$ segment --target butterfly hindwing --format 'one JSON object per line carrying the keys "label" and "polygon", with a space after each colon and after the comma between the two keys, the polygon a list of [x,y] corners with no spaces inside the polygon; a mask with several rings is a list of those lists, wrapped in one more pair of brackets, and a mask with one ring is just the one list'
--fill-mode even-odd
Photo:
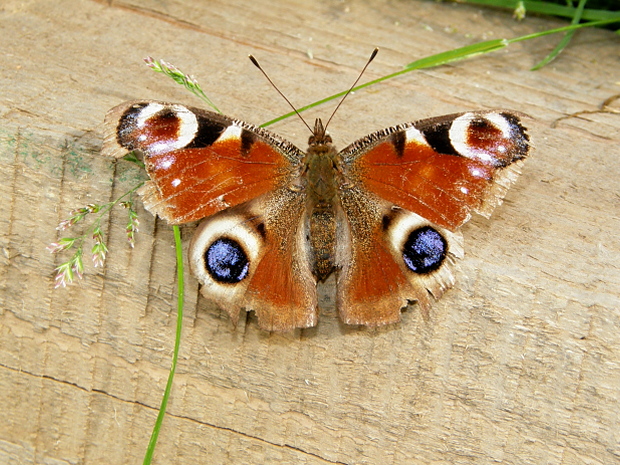
{"label": "butterfly hindwing", "polygon": [[337,258],[338,272],[337,286],[338,306],[341,318],[345,323],[378,326],[399,321],[401,310],[410,301],[417,301],[424,316],[428,317],[431,304],[430,295],[437,299],[454,284],[452,269],[455,259],[463,256],[461,235],[435,225],[416,214],[395,206],[362,189],[350,187],[341,192],[342,205],[347,219],[347,234],[342,234]]}
{"label": "butterfly hindwing", "polygon": [[317,321],[317,306],[316,283],[312,273],[306,237],[306,225],[304,211],[306,197],[304,192],[283,188],[205,219],[194,234],[189,251],[191,268],[201,283],[203,295],[228,311],[233,321],[237,322],[241,308],[255,311],[260,328],[272,331],[314,326]]}

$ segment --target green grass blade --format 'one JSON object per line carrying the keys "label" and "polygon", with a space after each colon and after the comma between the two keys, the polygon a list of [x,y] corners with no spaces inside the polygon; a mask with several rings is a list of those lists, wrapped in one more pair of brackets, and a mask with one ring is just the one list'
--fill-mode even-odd
{"label": "green grass blade", "polygon": [[[532,13],[571,18],[575,16],[576,7],[541,1],[530,0],[526,0],[522,3],[528,13]],[[488,6],[508,9],[514,11],[519,5],[519,0],[460,0],[460,3],[467,3],[467,4]],[[607,20],[620,18],[620,12],[604,10],[588,9],[583,9],[582,19],[588,21]]]}
{"label": "green grass blade", "polygon": [[[420,59],[406,65],[404,69],[354,87],[353,91],[357,91],[370,86],[412,71],[418,69],[429,68],[487,53],[501,49],[513,43],[537,38],[558,33],[572,31],[583,28],[603,26],[615,23],[620,21],[620,15],[619,17],[604,20],[572,25],[548,30],[518,37],[511,39],[495,39],[469,45],[459,48]],[[302,107],[298,109],[300,113],[307,110],[343,96],[347,92],[343,91],[335,94]],[[290,112],[262,124],[263,127],[268,126],[287,118],[295,115],[295,112]]]}
{"label": "green grass blade", "polygon": [[487,53],[503,48],[513,43],[542,37],[562,32],[570,32],[582,28],[600,26],[620,22],[620,16],[616,19],[611,19],[600,21],[596,21],[557,28],[526,35],[510,39],[495,39],[477,43],[434,55],[426,58],[421,59],[406,65],[406,69],[410,70],[437,66],[451,62],[473,57],[480,54]]}
{"label": "green grass blade", "polygon": [[175,225],[173,228],[175,244],[177,267],[177,319],[175,343],[171,365],[165,390],[160,407],[159,411],[144,458],[143,465],[150,465],[161,428],[165,414],[172,387],[177,364],[182,332],[183,309],[184,301],[184,272],[182,248],[181,236],[179,227]]}
{"label": "green grass blade", "polygon": [[506,47],[510,43],[505,39],[496,39],[477,43],[451,50],[446,52],[442,52],[425,58],[420,59],[406,65],[405,68],[409,70],[428,68],[437,66],[487,53]]}
{"label": "green grass blade", "polygon": [[558,33],[571,31],[584,28],[593,27],[604,26],[615,23],[620,23],[620,15],[619,17],[608,19],[595,21],[556,28],[536,33],[526,35],[511,39],[507,39],[507,43],[514,43],[526,40],[528,40]]}
{"label": "green grass blade", "polygon": [[[576,32],[576,30],[572,30],[567,32],[566,32],[564,36],[560,41],[553,51],[531,69],[533,71],[540,69],[555,59],[570,42],[572,38]],[[574,25],[579,24],[582,18],[584,8],[587,0],[580,0],[579,4],[575,11],[575,13],[571,22]]]}

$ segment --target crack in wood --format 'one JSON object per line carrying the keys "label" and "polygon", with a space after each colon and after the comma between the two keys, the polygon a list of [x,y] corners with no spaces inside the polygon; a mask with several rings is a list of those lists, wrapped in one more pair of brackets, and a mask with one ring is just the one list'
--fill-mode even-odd
{"label": "crack in wood", "polygon": [[[338,461],[333,461],[325,458],[315,453],[307,451],[299,447],[288,444],[278,444],[260,437],[243,432],[230,427],[222,426],[202,421],[183,415],[177,415],[166,411],[166,415],[173,418],[184,420],[221,431],[227,431],[241,436],[245,438],[257,441],[268,445],[274,447],[286,449],[304,454],[320,460],[327,464],[340,465],[351,465],[350,463]],[[160,409],[136,400],[129,400],[107,392],[101,389],[95,388],[89,389],[76,383],[71,382],[48,375],[35,373],[21,369],[17,369],[13,367],[0,363],[0,367],[18,373],[59,383],[68,386],[74,387],[84,392],[90,392],[100,394],[105,396],[127,404],[140,406],[156,412]]]}

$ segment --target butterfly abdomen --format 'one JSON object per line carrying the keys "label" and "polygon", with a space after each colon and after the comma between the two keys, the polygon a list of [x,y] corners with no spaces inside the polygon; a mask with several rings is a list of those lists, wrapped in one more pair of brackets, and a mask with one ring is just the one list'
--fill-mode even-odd
{"label": "butterfly abdomen", "polygon": [[337,218],[336,213],[338,202],[336,174],[334,160],[336,153],[332,145],[328,143],[324,144],[311,145],[306,156],[307,176],[307,203],[309,223],[309,236],[312,253],[312,267],[317,280],[324,281],[334,269]]}

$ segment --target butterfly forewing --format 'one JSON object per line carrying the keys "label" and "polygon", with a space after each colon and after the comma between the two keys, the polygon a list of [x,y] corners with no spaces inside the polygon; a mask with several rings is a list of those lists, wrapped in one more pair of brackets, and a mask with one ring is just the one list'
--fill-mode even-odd
{"label": "butterfly forewing", "polygon": [[[351,182],[398,206],[419,214],[435,224],[453,230],[468,220],[472,211],[478,211],[486,215],[500,202],[507,189],[518,173],[516,164],[527,155],[529,147],[527,134],[514,114],[507,112],[478,112],[449,115],[391,128],[374,133],[344,149],[341,153],[345,175]],[[502,171],[515,172],[515,176],[505,177]],[[499,181],[505,188],[500,190],[493,186]]]}
{"label": "butterfly forewing", "polygon": [[138,150],[144,153],[144,162],[150,180],[140,191],[146,208],[173,224],[183,223],[198,220],[220,211],[243,203],[290,183],[299,175],[300,163],[303,153],[292,145],[263,129],[218,114],[176,104],[150,101],[128,102],[113,109],[109,112],[106,122],[114,123],[114,137],[106,137],[103,152],[114,157],[132,150]]}

